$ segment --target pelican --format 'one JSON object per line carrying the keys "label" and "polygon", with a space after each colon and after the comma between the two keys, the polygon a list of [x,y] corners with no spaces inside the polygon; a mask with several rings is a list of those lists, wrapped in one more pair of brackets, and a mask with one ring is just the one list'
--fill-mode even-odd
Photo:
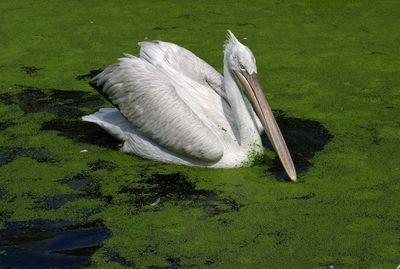
{"label": "pelican", "polygon": [[278,156],[289,178],[295,182],[297,177],[293,162],[283,137],[261,88],[257,75],[256,60],[250,49],[244,45],[228,29],[228,37],[224,47],[224,73],[223,77],[211,66],[191,52],[175,44],[161,41],[149,41],[139,42],[140,54],[136,56],[126,54],[115,64],[109,66],[91,80],[91,84],[113,104],[115,108],[102,108],[96,113],[81,118],[85,121],[92,122],[103,128],[111,135],[123,142],[122,151],[162,162],[184,165],[214,168],[232,168],[248,165],[256,154],[260,154],[263,150],[260,134],[265,131]]}

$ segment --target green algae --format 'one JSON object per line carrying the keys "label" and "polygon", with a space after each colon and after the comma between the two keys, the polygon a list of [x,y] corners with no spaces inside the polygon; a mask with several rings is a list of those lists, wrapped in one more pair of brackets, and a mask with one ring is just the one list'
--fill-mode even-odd
{"label": "green algae", "polygon": [[[1,1],[0,48],[0,147],[23,153],[14,156],[0,167],[0,228],[10,221],[51,220],[88,221],[100,219],[113,234],[92,257],[92,268],[252,268],[395,268],[400,262],[400,212],[398,194],[400,190],[400,76],[399,2],[385,1],[259,1],[250,3],[141,1],[129,2],[68,1],[64,3],[51,1]],[[274,155],[270,150],[251,167],[226,170],[182,167],[157,163],[119,152],[117,142],[110,147],[99,141],[104,136],[90,129],[95,141],[87,140],[88,125],[76,125],[80,115],[91,112],[110,103],[79,103],[80,108],[67,116],[48,107],[53,98],[36,97],[42,106],[25,110],[18,104],[26,87],[51,97],[54,89],[83,92],[97,96],[87,83],[85,74],[115,62],[122,52],[138,53],[136,43],[145,39],[158,39],[174,42],[188,48],[221,71],[222,67],[222,47],[227,29],[231,29],[240,40],[251,48],[256,56],[261,81],[272,108],[284,110],[288,116],[320,122],[333,136],[331,142],[313,156],[310,168],[293,184],[277,179],[269,170]],[[171,195],[152,206],[155,196],[150,195],[156,186],[148,181],[153,175],[171,175],[177,172],[196,194],[195,200],[181,195]],[[90,176],[87,189],[77,189],[65,182],[79,175]],[[81,126],[67,136],[54,126],[61,121],[66,126]],[[57,197],[71,197],[53,209],[48,203]],[[49,160],[42,163],[33,152],[39,152]],[[145,198],[139,206],[133,189]],[[56,107],[66,108],[71,103],[60,101]]]}

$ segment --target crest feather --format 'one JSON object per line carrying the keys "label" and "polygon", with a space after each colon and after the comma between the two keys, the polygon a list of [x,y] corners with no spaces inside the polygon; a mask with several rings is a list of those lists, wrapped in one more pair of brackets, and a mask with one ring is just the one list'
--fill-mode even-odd
{"label": "crest feather", "polygon": [[224,50],[228,50],[233,46],[238,44],[239,43],[240,43],[234,35],[230,30],[227,30],[227,39],[224,45]]}

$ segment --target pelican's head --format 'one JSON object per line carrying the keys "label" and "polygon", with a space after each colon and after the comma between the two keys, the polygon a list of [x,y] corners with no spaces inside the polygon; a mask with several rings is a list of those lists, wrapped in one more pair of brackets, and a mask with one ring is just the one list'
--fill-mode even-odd
{"label": "pelican's head", "polygon": [[225,44],[225,59],[229,66],[230,70],[240,72],[246,72],[250,74],[257,73],[256,61],[254,56],[251,50],[246,46],[239,42],[232,32],[228,30],[228,38]]}
{"label": "pelican's head", "polygon": [[242,93],[245,96],[249,99],[263,126],[266,133],[269,139],[281,161],[284,168],[289,177],[292,181],[296,181],[296,172],[289,152],[283,137],[274,117],[270,107],[265,97],[257,76],[256,60],[250,49],[238,41],[231,31],[228,30],[228,39],[225,45],[224,53],[225,55],[225,61],[231,74]]}

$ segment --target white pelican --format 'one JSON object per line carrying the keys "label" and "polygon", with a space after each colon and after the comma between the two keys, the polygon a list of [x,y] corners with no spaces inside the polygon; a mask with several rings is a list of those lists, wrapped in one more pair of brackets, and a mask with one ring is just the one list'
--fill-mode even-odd
{"label": "white pelican", "polygon": [[140,56],[125,55],[115,64],[108,66],[104,71],[93,78],[91,84],[95,87],[114,104],[117,108],[102,108],[98,112],[81,118],[85,121],[96,123],[112,135],[123,142],[122,150],[146,158],[168,163],[215,168],[227,168],[238,167],[248,164],[253,156],[264,151],[259,133],[266,132],[290,179],[296,181],[296,172],[285,142],[261,88],[257,76],[256,61],[250,49],[239,42],[229,30],[228,37],[224,47],[224,78],[215,69],[189,51],[175,44],[161,41],[140,42]]}

